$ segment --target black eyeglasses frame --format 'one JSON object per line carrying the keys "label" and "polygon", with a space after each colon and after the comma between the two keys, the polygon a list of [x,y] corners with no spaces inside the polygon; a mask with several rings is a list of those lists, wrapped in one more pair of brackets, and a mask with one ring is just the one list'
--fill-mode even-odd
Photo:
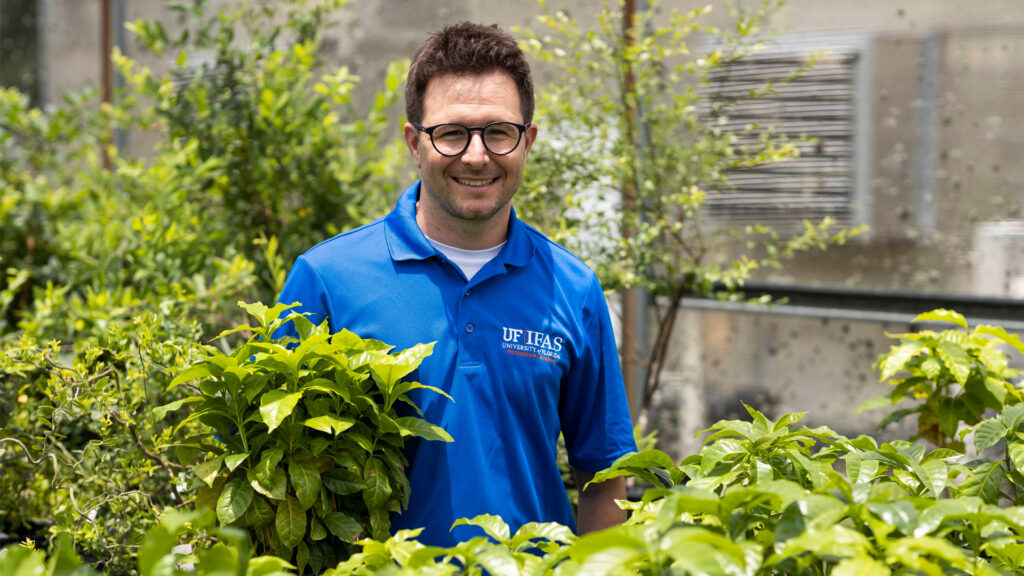
{"label": "black eyeglasses frame", "polygon": [[[438,124],[431,126],[424,126],[416,122],[410,121],[409,123],[420,132],[426,133],[429,137],[433,148],[441,155],[447,157],[455,157],[464,153],[469,146],[472,140],[472,135],[474,131],[479,131],[481,136],[481,141],[487,151],[492,154],[499,156],[504,156],[510,154],[516,150],[520,142],[525,131],[531,126],[531,122],[523,124],[507,121],[496,121],[480,126],[469,126],[461,123],[453,122],[449,122]],[[490,127],[499,124],[506,124],[516,127],[518,131],[518,137],[516,143],[509,151],[502,153],[493,151],[487,144],[484,134],[485,130]],[[443,126],[457,126],[467,130],[467,136],[465,145],[461,150],[456,153],[446,153],[441,151],[434,141],[433,133],[438,128]]]}

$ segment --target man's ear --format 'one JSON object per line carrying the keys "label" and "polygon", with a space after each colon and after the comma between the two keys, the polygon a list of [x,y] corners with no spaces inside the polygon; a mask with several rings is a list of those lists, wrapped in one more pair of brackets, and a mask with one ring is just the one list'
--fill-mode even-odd
{"label": "man's ear", "polygon": [[403,137],[417,168],[420,168],[420,155],[419,148],[420,132],[411,124],[406,122],[403,127]]}
{"label": "man's ear", "polygon": [[536,124],[531,124],[524,133],[524,138],[525,152],[527,156],[533,144],[537,137],[539,130]]}

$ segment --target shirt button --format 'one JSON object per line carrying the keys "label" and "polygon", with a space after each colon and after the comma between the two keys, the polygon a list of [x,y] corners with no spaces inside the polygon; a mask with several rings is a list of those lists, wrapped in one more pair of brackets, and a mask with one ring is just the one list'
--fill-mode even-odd
{"label": "shirt button", "polygon": [[474,329],[474,325],[472,324],[467,324],[465,328],[465,331],[468,333],[473,333]]}
{"label": "shirt button", "polygon": [[469,289],[467,289],[464,294],[466,295],[464,296],[469,296],[471,294],[471,290]]}

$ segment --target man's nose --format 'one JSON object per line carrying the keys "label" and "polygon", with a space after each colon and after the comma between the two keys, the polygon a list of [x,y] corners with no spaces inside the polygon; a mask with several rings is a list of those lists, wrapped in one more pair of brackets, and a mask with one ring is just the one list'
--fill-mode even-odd
{"label": "man's nose", "polygon": [[468,147],[461,156],[461,160],[466,163],[472,165],[477,166],[485,164],[489,161],[489,155],[487,150],[483,143],[483,137],[481,133],[477,132],[472,132],[470,136],[470,141]]}

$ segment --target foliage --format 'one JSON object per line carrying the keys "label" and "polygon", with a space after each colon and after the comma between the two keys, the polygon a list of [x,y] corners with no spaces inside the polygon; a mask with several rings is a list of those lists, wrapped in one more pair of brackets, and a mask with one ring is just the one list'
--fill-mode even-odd
{"label": "foliage", "polygon": [[[144,576],[211,576],[229,574],[240,576],[285,576],[291,574],[291,565],[277,557],[265,556],[252,558],[248,538],[244,532],[231,528],[210,528],[214,518],[212,511],[186,512],[167,510],[162,516],[160,522],[146,533],[139,559],[139,575]],[[98,573],[87,565],[83,565],[67,537],[63,536],[57,539],[48,559],[31,545],[10,546],[0,550],[0,573],[12,576],[92,576]],[[188,554],[179,551],[179,542],[184,538],[190,540],[186,547],[191,550]]]}
{"label": "foliage", "polygon": [[[408,162],[387,118],[400,94],[405,64],[391,64],[385,84],[364,109],[353,104],[352,93],[359,80],[345,69],[325,70],[319,54],[320,31],[342,1],[281,0],[246,4],[207,16],[203,1],[168,6],[183,13],[184,29],[171,38],[160,22],[138,21],[131,25],[141,44],[159,56],[173,58],[166,73],[158,73],[115,51],[113,61],[125,82],[114,103],[99,105],[94,91],[67,95],[60,104],[41,109],[30,107],[27,97],[12,89],[0,89],[0,328],[0,338],[16,339],[15,331],[65,342],[102,334],[110,323],[129,324],[135,316],[172,302],[191,304],[187,311],[215,332],[230,324],[234,300],[272,299],[283,280],[282,262],[291,262],[301,251],[331,235],[378,217],[398,191],[398,171]],[[115,132],[132,136],[131,152],[114,147]]]}
{"label": "foliage", "polygon": [[[947,448],[930,451],[904,440],[880,444],[865,435],[851,440],[825,427],[810,429],[798,424],[803,414],[786,414],[774,422],[748,406],[752,421],[722,421],[710,428],[702,451],[675,465],[667,455],[655,449],[627,455],[595,477],[594,483],[621,476],[638,476],[664,487],[650,488],[640,501],[620,503],[633,512],[627,524],[576,538],[557,525],[530,525],[510,539],[507,525],[492,517],[479,517],[468,522],[485,527],[491,537],[438,550],[414,541],[416,532],[403,531],[384,542],[361,540],[362,551],[327,574],[479,574],[481,569],[493,574],[586,574],[590,575],[649,574],[843,575],[856,574],[1020,574],[1024,552],[1024,507],[1000,507],[973,492],[971,476],[957,484],[962,467],[953,462],[962,455]],[[539,550],[523,549],[529,538]]]}
{"label": "foliage", "polygon": [[112,326],[104,335],[81,340],[73,348],[53,342],[42,345],[27,337],[0,354],[0,492],[0,531],[33,535],[43,526],[50,526],[42,535],[70,534],[77,549],[93,558],[94,564],[114,573],[125,573],[134,563],[135,547],[161,507],[184,504],[177,490],[179,467],[158,454],[155,446],[167,441],[174,420],[163,420],[152,408],[175,397],[176,392],[165,394],[164,389],[171,380],[170,371],[188,361],[199,330],[195,323],[176,324],[170,320],[178,310],[170,306],[161,314],[145,314],[127,327]]}
{"label": "foliage", "polygon": [[[407,437],[451,442],[448,432],[416,416],[400,416],[396,409],[400,403],[418,410],[406,394],[413,389],[428,389],[447,396],[443,391],[416,382],[403,381],[433,349],[431,344],[421,344],[392,355],[392,347],[376,340],[365,340],[346,330],[330,335],[326,322],[316,327],[299,313],[284,313],[298,304],[269,307],[258,304],[241,304],[257,321],[256,326],[242,325],[220,335],[251,330],[251,337],[229,353],[207,346],[202,360],[182,369],[169,385],[171,390],[191,381],[190,394],[155,411],[157,417],[188,405],[192,412],[182,423],[197,420],[206,426],[197,433],[173,443],[182,464],[191,467],[197,507],[215,507],[220,525],[247,528],[261,553],[270,551],[297,564],[300,574],[308,565],[315,573],[349,555],[347,545],[365,534],[381,540],[389,535],[390,515],[408,504],[409,488],[402,449]],[[293,323],[300,337],[272,337],[285,323]]]}
{"label": "foliage", "polygon": [[407,63],[393,63],[388,67],[385,85],[374,95],[366,112],[356,111],[351,94],[359,79],[344,66],[325,72],[318,52],[321,32],[344,0],[281,0],[273,3],[239,3],[236,7],[207,16],[202,2],[172,7],[182,12],[187,23],[176,36],[170,36],[159,21],[138,21],[128,26],[151,52],[174,59],[174,63],[163,77],[116,52],[113,58],[129,86],[121,104],[135,115],[137,123],[158,125],[167,142],[185,141],[196,145],[197,165],[209,167],[202,184],[187,198],[204,212],[218,218],[227,230],[249,234],[237,244],[251,260],[261,260],[262,252],[252,243],[260,235],[277,238],[286,263],[317,242],[382,215],[399,192],[398,169],[406,164],[405,148],[387,117],[401,96]]}
{"label": "foliage", "polygon": [[0,148],[6,153],[0,163],[0,226],[5,231],[0,237],[6,269],[0,291],[0,338],[14,329],[39,339],[56,339],[67,342],[86,337],[102,335],[110,324],[128,325],[139,314],[177,304],[188,304],[195,315],[209,319],[225,298],[236,297],[253,284],[252,265],[227,243],[225,231],[201,219],[202,212],[186,198],[203,189],[209,168],[198,161],[196,145],[174,143],[146,162],[114,156],[111,171],[103,170],[103,136],[117,125],[109,109],[95,110],[87,95],[67,97],[64,106],[47,112],[28,108],[25,96],[0,89]]}
{"label": "foliage", "polygon": [[1017,335],[1009,334],[1002,327],[979,325],[970,330],[964,317],[955,311],[939,309],[918,315],[913,322],[949,322],[958,327],[939,332],[924,330],[916,333],[887,335],[901,342],[877,359],[876,368],[880,372],[879,381],[887,381],[892,388],[889,392],[862,405],[859,411],[899,404],[920,399],[916,406],[891,412],[881,423],[882,427],[917,413],[917,436],[937,446],[949,446],[961,451],[964,445],[960,425],[972,426],[978,424],[987,410],[1001,411],[1007,406],[1024,402],[1024,393],[1012,383],[1020,374],[1019,370],[1010,368],[1006,355],[999,347],[1010,346],[1024,354],[1024,344]]}
{"label": "foliage", "polygon": [[[643,408],[647,410],[659,384],[677,314],[686,293],[710,294],[724,286],[723,298],[758,268],[780,266],[780,260],[801,251],[844,242],[859,231],[832,231],[832,220],[806,224],[803,233],[788,238],[763,225],[739,230],[725,229],[705,217],[702,207],[708,194],[729,190],[728,171],[793,158],[798,152],[793,143],[752,126],[738,133],[723,126],[729,104],[715,103],[711,117],[707,115],[709,75],[755,52],[764,19],[780,2],[764,0],[754,9],[738,9],[732,29],[721,29],[700,23],[712,7],[661,14],[657,0],[634,14],[629,27],[621,2],[607,2],[594,29],[586,29],[562,11],[540,16],[543,33],[523,30],[525,51],[554,68],[560,82],[545,86],[538,99],[538,124],[544,126],[546,136],[534,147],[529,171],[516,201],[521,211],[592,265],[607,290],[641,287],[652,294],[657,313],[657,333],[649,351],[636,350],[636,337],[628,333],[621,348],[624,357],[644,355],[647,372]],[[691,37],[700,34],[721,46],[691,58]],[[741,254],[734,247],[747,246]],[[731,262],[722,258],[735,253]]]}

